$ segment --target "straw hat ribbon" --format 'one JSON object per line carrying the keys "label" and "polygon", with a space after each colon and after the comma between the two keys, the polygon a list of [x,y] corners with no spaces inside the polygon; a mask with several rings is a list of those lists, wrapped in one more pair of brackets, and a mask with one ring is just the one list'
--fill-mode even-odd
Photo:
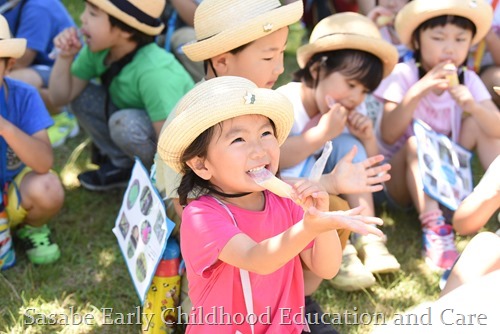
{"label": "straw hat ribbon", "polygon": [[309,43],[302,46],[297,50],[297,60],[300,68],[304,68],[311,57],[315,54],[330,51],[345,49],[352,49],[364,51],[373,54],[381,60],[384,68],[383,72],[385,77],[390,74],[398,60],[398,53],[396,48],[382,38],[378,29],[374,23],[365,16],[352,12],[345,12],[329,16],[320,21],[314,28],[310,37]]}
{"label": "straw hat ribbon", "polygon": [[164,0],[86,0],[96,6],[111,16],[112,16],[133,28],[134,28],[148,35],[155,36],[161,33],[164,29],[164,25],[159,19],[165,7],[166,1]]}
{"label": "straw hat ribbon", "polygon": [[163,161],[178,173],[182,173],[182,165],[180,160],[184,152],[199,135],[209,128],[221,122],[238,116],[256,114],[265,116],[272,120],[276,129],[276,136],[280,145],[285,141],[293,124],[294,118],[293,107],[290,101],[282,94],[272,90],[258,87],[252,82],[242,77],[223,76],[200,83],[185,95],[178,103],[174,110],[175,115],[171,122],[165,127],[160,136],[158,143],[158,152]]}
{"label": "straw hat ribbon", "polygon": [[476,27],[476,33],[472,41],[473,45],[482,40],[491,27],[493,16],[493,12],[491,6],[483,0],[413,0],[404,6],[395,18],[395,28],[402,43],[406,45],[409,49],[414,49],[412,42],[412,35],[419,25],[432,18],[444,15],[452,15],[464,17],[473,22]]}

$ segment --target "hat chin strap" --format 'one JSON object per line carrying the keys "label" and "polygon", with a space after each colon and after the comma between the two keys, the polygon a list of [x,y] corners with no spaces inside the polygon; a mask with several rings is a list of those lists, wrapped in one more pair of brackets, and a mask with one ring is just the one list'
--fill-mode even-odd
{"label": "hat chin strap", "polygon": [[211,187],[210,187],[209,191],[219,196],[229,198],[237,198],[246,196],[252,193],[253,192],[237,193],[233,194],[229,194],[222,192],[219,191]]}

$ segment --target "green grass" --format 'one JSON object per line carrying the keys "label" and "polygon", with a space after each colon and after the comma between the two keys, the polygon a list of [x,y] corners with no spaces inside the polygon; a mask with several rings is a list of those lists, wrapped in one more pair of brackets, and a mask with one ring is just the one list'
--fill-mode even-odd
{"label": "green grass", "polygon": [[[92,193],[78,187],[75,176],[88,165],[88,149],[84,147],[86,136],[81,134],[62,147],[55,150],[56,159],[55,168],[61,175],[67,187],[65,206],[50,224],[54,238],[62,249],[62,258],[55,264],[48,266],[33,266],[21,250],[17,248],[18,262],[16,266],[0,274],[0,333],[140,333],[140,325],[103,325],[102,308],[112,308],[115,313],[135,313],[139,302],[112,230],[122,200],[123,190],[106,193]],[[428,271],[420,256],[421,246],[421,234],[418,221],[415,213],[406,214],[389,212],[382,207],[381,216],[385,222],[384,231],[388,236],[388,247],[402,264],[402,270],[394,275],[379,276],[377,285],[366,291],[347,293],[335,290],[325,281],[315,295],[326,312],[334,314],[348,312],[359,316],[363,313],[383,313],[388,319],[396,312],[401,312],[422,301],[436,299],[439,293],[437,285],[439,276]],[[64,320],[63,314],[70,316],[72,310],[74,314],[90,314],[95,320],[91,326],[77,325],[73,326],[59,325],[25,325],[32,319],[25,314],[35,317],[34,312],[44,314],[59,314],[58,319]],[[371,326],[345,324],[336,327],[342,333],[369,333]],[[281,84],[290,80],[290,73],[296,68],[294,56],[287,56],[285,66],[287,70],[280,80]],[[81,0],[65,0],[75,18],[83,6]],[[495,231],[498,225],[492,218],[484,230]],[[457,237],[458,245],[461,250],[470,238]],[[476,182],[482,174],[475,160]],[[356,320],[352,314],[347,320],[353,324]]]}

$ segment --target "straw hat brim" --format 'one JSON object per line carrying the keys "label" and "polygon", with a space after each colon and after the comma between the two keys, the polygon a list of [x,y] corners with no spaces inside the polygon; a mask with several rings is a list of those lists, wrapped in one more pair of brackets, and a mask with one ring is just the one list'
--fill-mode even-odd
{"label": "straw hat brim", "polygon": [[476,28],[476,33],[472,40],[472,45],[476,44],[484,38],[491,27],[493,16],[493,12],[491,6],[484,1],[469,1],[459,5],[455,0],[452,4],[449,0],[436,0],[434,1],[411,1],[398,13],[395,19],[395,28],[402,44],[406,45],[409,49],[414,50],[412,43],[412,35],[419,25],[432,18],[445,15],[452,15],[464,17],[472,21]]}
{"label": "straw hat brim", "polygon": [[115,6],[108,0],[87,0],[108,14],[123,22],[131,27],[136,29],[148,35],[153,36],[159,35],[163,31],[164,27],[163,23],[157,27],[153,27],[145,24],[139,21],[134,17],[122,11]]}
{"label": "straw hat brim", "polygon": [[[302,1],[294,1],[293,3],[281,6],[245,22],[239,26],[232,29],[223,31],[209,38],[199,41],[195,41],[182,47],[185,54],[193,61],[202,61],[224,53],[268,35],[280,29],[300,20],[303,14],[303,5]],[[264,26],[272,22],[273,27],[269,31],[265,31]]]}
{"label": "straw hat brim", "polygon": [[334,34],[317,39],[315,42],[303,45],[297,51],[297,60],[300,68],[304,68],[307,63],[312,56],[318,53],[346,49],[352,49],[364,51],[372,54],[379,58],[383,64],[383,76],[385,77],[389,75],[398,61],[398,54],[396,49],[389,43],[382,39],[375,39],[372,37],[362,35],[354,34],[338,33],[340,34]]}
{"label": "straw hat brim", "polygon": [[[178,115],[174,117],[161,134],[158,143],[158,153],[165,163],[177,172],[182,174],[182,165],[180,160],[184,152],[199,135],[209,128],[219,123],[232,118],[244,115],[262,115],[271,119],[275,126],[276,130],[276,136],[280,147],[288,136],[294,121],[293,107],[288,99],[283,95],[271,90],[260,88],[256,88],[247,93],[253,94],[256,102],[255,104],[248,104],[244,103],[244,95],[241,96],[242,104],[235,104],[233,99],[229,98],[226,102],[221,95],[217,95],[207,98],[203,106],[199,105],[187,109]],[[205,106],[215,106],[212,110],[208,110]]]}
{"label": "straw hat brim", "polygon": [[23,56],[26,50],[27,40],[23,38],[15,38],[11,39],[0,40],[0,58],[19,58]]}

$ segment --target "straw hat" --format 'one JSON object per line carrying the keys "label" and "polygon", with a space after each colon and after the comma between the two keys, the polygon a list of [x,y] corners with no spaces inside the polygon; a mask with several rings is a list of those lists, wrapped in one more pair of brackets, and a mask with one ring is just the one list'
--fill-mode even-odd
{"label": "straw hat", "polygon": [[173,120],[163,129],[158,142],[158,152],[163,161],[179,173],[183,172],[180,160],[184,152],[199,135],[209,128],[225,120],[244,115],[256,114],[265,116],[272,120],[276,128],[276,136],[280,145],[285,141],[293,124],[294,118],[293,107],[290,101],[282,94],[272,90],[258,87],[252,82],[242,77],[224,76],[211,79],[201,83],[188,92],[178,103],[173,112],[175,113]]}
{"label": "straw hat", "polygon": [[390,74],[398,60],[398,54],[397,50],[394,46],[383,39],[377,27],[370,19],[363,15],[352,12],[342,12],[344,13],[335,14],[321,20],[314,28],[309,39],[309,43],[302,46],[297,50],[297,60],[300,68],[304,68],[311,57],[315,54],[323,52],[345,49],[352,49],[364,51],[373,54],[381,60],[384,68],[383,72],[384,77]]}
{"label": "straw hat", "polygon": [[12,38],[8,24],[4,16],[0,15],[0,58],[20,58],[25,52],[26,48],[27,40],[23,38]]}
{"label": "straw hat", "polygon": [[197,7],[194,18],[194,25],[197,40],[182,47],[182,51],[193,61],[202,61],[229,51],[265,36],[297,21],[303,16],[303,2],[299,0],[287,5],[281,5],[279,0],[205,0]]}
{"label": "straw hat", "polygon": [[148,35],[155,36],[159,34],[163,31],[164,25],[159,18],[163,12],[166,4],[166,0],[86,0],[96,6],[111,16],[112,16],[133,28],[134,28]]}
{"label": "straw hat", "polygon": [[404,6],[395,18],[395,27],[401,42],[409,48],[413,50],[412,39],[413,32],[424,22],[432,18],[444,15],[452,15],[464,17],[473,22],[476,27],[476,32],[471,44],[475,44],[482,40],[491,27],[493,16],[492,6],[482,0],[413,0]]}

